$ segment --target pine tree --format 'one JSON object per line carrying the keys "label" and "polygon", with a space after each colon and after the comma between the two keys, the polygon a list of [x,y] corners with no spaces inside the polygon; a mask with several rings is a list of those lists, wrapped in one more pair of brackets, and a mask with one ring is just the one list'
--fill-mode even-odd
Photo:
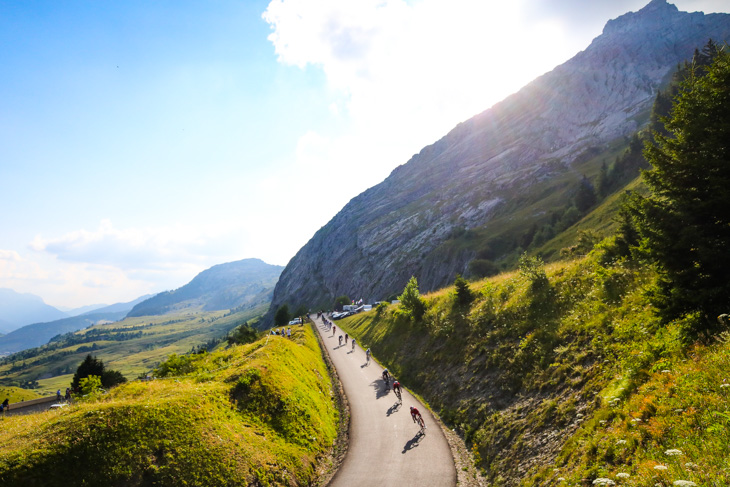
{"label": "pine tree", "polygon": [[417,280],[414,275],[412,276],[405,287],[403,292],[399,297],[400,303],[403,308],[411,313],[411,314],[417,321],[422,318],[426,310],[426,303],[420,296]]}
{"label": "pine tree", "polygon": [[650,192],[647,196],[633,195],[629,203],[629,208],[641,238],[641,249],[656,263],[660,279],[653,301],[666,321],[697,311],[706,317],[705,326],[709,327],[715,323],[714,315],[730,310],[730,55],[722,51],[705,73],[691,71],[681,88],[666,125],[669,137],[655,132],[655,144],[647,144],[644,154],[653,167],[643,175]]}
{"label": "pine tree", "polygon": [[574,199],[575,205],[581,214],[587,211],[596,204],[597,199],[595,191],[593,186],[587,178],[584,175],[579,185],[578,191]]}
{"label": "pine tree", "polygon": [[80,380],[91,375],[100,377],[104,374],[105,366],[101,360],[89,354],[86,357],[78,367],[76,372],[73,377],[71,387],[74,391],[80,387]]}
{"label": "pine tree", "polygon": [[599,174],[597,179],[596,190],[599,196],[603,198],[609,194],[610,190],[610,183],[607,164],[606,164],[605,159],[602,163]]}
{"label": "pine tree", "polygon": [[456,303],[461,307],[468,307],[475,298],[474,292],[470,289],[467,281],[461,275],[457,275],[457,276],[454,282],[455,289]]}
{"label": "pine tree", "polygon": [[287,325],[291,318],[288,305],[283,303],[277,310],[274,317],[274,325],[278,327]]}

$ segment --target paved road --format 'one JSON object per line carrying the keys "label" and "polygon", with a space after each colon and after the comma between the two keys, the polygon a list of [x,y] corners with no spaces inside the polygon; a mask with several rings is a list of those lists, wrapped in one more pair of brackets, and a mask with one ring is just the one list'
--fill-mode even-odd
{"label": "paved road", "polygon": [[37,413],[48,410],[51,404],[56,403],[56,395],[44,397],[32,400],[24,401],[10,404],[10,409],[4,412],[7,416]]}
{"label": "paved road", "polygon": [[[353,352],[351,344],[339,346],[338,337],[341,332],[338,326],[336,336],[326,329],[320,318],[315,323],[340,378],[351,409],[350,440],[348,451],[343,463],[328,487],[387,486],[407,487],[412,486],[456,486],[456,472],[453,459],[445,436],[426,408],[407,391],[403,392],[401,405],[391,389],[386,390],[382,377],[382,368],[372,360],[367,366],[365,353],[358,344]],[[420,428],[412,421],[409,410],[410,405],[417,407],[423,416],[427,427],[424,434],[419,433]]]}

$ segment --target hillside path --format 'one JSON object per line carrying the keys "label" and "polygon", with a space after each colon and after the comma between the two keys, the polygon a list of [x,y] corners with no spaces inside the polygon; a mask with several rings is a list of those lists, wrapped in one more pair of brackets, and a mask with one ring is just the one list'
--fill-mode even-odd
{"label": "hillside path", "polygon": [[[340,468],[327,487],[388,486],[406,487],[411,486],[456,486],[456,471],[453,458],[445,436],[426,407],[406,390],[402,391],[402,405],[390,388],[386,390],[382,376],[383,368],[372,360],[366,365],[365,351],[357,344],[354,351],[350,342],[344,346],[344,334],[338,326],[336,335],[326,329],[322,319],[312,315],[313,319],[336,369],[349,403],[351,416],[348,451]],[[409,410],[412,404],[423,414],[426,426],[425,434],[420,434],[418,426],[412,421]],[[343,334],[343,345],[339,346],[337,337]]]}

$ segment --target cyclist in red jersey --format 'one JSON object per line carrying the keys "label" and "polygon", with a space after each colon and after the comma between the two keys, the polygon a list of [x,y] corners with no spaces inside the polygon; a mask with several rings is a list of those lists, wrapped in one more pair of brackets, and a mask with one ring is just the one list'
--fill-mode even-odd
{"label": "cyclist in red jersey", "polygon": [[399,381],[394,379],[393,386],[393,390],[399,400],[401,399],[401,395],[402,391]]}
{"label": "cyclist in red jersey", "polygon": [[410,412],[414,423],[418,421],[419,417],[422,422],[423,420],[422,416],[418,409],[413,406],[410,407]]}

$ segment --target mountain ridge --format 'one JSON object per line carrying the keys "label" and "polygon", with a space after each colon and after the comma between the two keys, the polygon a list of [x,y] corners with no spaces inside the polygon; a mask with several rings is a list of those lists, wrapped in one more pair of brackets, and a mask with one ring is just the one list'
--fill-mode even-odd
{"label": "mountain ridge", "polygon": [[629,136],[647,124],[655,95],[677,64],[687,59],[710,38],[721,41],[730,38],[730,14],[683,13],[664,0],[654,0],[642,9],[609,21],[601,34],[585,50],[487,110],[458,125],[438,141],[423,148],[406,163],[395,168],[384,181],[355,197],[308,241],[286,266],[274,292],[269,318],[280,304],[330,306],[334,297],[345,294],[355,299],[380,300],[401,290],[411,276],[416,275],[423,290],[434,290],[451,282],[457,273],[467,274],[469,262],[477,256],[479,244],[438,250],[457,233],[473,229],[486,229],[496,217],[510,218],[510,212],[533,205],[533,214],[541,212],[538,195],[571,178],[578,184],[581,176],[575,165],[583,158]]}
{"label": "mountain ridge", "polygon": [[20,293],[8,288],[0,288],[0,331],[7,333],[11,332],[26,325],[38,322],[55,320],[67,317],[68,315],[62,311],[52,306],[45,303],[41,297],[28,293]]}
{"label": "mountain ridge", "polygon": [[270,300],[274,285],[284,267],[267,264],[259,259],[252,258],[216,265],[199,273],[187,284],[175,290],[160,293],[136,305],[126,316],[132,317],[164,314],[187,308],[200,308],[205,311],[219,310],[236,308],[241,306],[254,307]]}
{"label": "mountain ridge", "polygon": [[103,321],[117,321],[121,319],[137,304],[149,296],[146,295],[126,303],[118,303],[94,310],[80,315],[67,317],[51,321],[28,324],[0,337],[0,354],[12,353],[45,344],[55,335],[76,331]]}

